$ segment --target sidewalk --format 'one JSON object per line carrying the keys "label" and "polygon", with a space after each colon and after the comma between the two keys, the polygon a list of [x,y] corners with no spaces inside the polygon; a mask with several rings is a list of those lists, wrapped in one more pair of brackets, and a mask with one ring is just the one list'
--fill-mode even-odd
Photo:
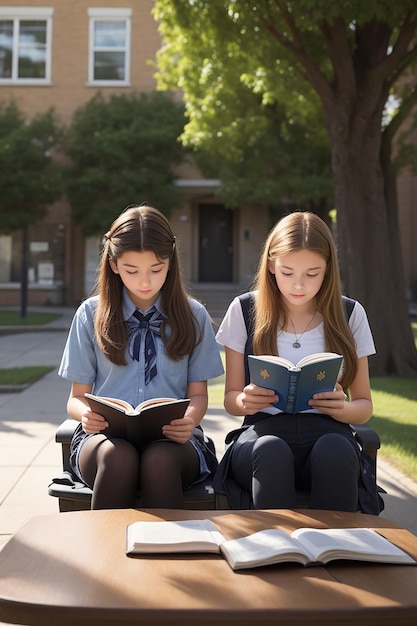
{"label": "sidewalk", "polygon": [[[28,519],[33,516],[59,512],[57,499],[48,496],[47,489],[51,477],[61,472],[60,446],[54,440],[56,428],[66,416],[66,405],[70,384],[56,375],[69,326],[73,313],[73,309],[58,309],[62,314],[61,318],[45,327],[38,327],[25,332],[12,332],[0,334],[0,367],[15,367],[40,364],[56,366],[53,371],[23,391],[16,393],[0,393],[0,548],[15,531]],[[389,494],[384,496],[385,510],[381,515],[417,534],[417,485],[389,466],[378,453],[378,482]],[[219,456],[224,451],[224,434],[241,423],[239,418],[228,416],[221,407],[211,407],[204,422],[205,430],[214,439]]]}

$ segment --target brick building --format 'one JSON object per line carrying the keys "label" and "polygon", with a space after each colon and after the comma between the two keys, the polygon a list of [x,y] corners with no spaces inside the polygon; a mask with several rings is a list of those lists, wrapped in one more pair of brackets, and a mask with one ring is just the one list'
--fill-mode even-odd
{"label": "brick building", "polygon": [[[68,123],[74,111],[91,99],[98,90],[105,95],[135,92],[148,92],[155,89],[153,61],[161,40],[152,13],[152,0],[138,0],[129,3],[123,0],[56,0],[47,4],[30,0],[22,0],[0,4],[0,101],[13,99],[24,114],[29,117],[54,107],[62,124]],[[216,195],[217,180],[204,180],[191,166],[182,168],[177,182],[183,191],[181,206],[173,207],[170,220],[177,235],[186,279],[191,283],[227,283],[247,285],[254,271],[262,242],[269,227],[266,210],[257,211],[255,221],[250,207],[241,207],[235,211],[226,210]],[[29,229],[29,304],[76,304],[86,295],[94,282],[100,243],[95,238],[84,239],[71,221],[69,204],[61,202],[51,206],[43,222]],[[0,304],[18,304],[20,299],[21,234],[17,232],[11,236],[0,236]],[[124,207],[115,207],[115,214]],[[131,202],[143,201],[136,198]]]}
{"label": "brick building", "polygon": [[[17,0],[0,4],[0,101],[7,102],[12,98],[27,118],[54,107],[62,124],[68,123],[74,111],[87,102],[99,91],[105,95],[135,92],[148,92],[155,89],[153,61],[160,44],[160,37],[152,13],[153,0],[54,0],[48,3],[31,0]],[[191,165],[181,169],[177,183],[184,192],[180,206],[173,207],[170,220],[177,236],[187,281],[196,285],[233,285],[236,292],[246,287],[253,274],[269,225],[267,208],[242,206],[232,211],[226,210],[216,194],[217,180],[205,180]],[[45,220],[29,229],[29,305],[60,304],[75,305],[86,296],[94,281],[99,251],[99,241],[94,238],[85,239],[71,220],[70,206],[65,201],[50,206]],[[0,305],[16,305],[20,302],[21,234],[17,232],[10,236],[0,236]],[[400,200],[402,212],[402,233],[407,286],[417,281],[417,261],[412,240],[417,235],[417,220],[413,203],[416,193],[416,180],[412,178],[400,187]],[[134,198],[131,202],[141,202],[142,198]],[[115,207],[116,214],[124,207]]]}

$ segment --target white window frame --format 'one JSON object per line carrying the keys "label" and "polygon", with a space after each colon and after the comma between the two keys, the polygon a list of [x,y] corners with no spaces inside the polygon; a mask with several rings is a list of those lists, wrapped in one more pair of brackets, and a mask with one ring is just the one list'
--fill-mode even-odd
{"label": "white window frame", "polygon": [[[0,77],[0,85],[9,85],[13,84],[24,85],[51,85],[52,47],[52,19],[54,11],[53,7],[0,7],[0,20],[6,20],[13,21],[13,41],[12,64],[12,75],[9,79]],[[19,57],[18,46],[18,36],[20,21],[32,20],[45,22],[46,26],[46,44],[45,67],[45,77],[41,78],[19,78],[17,74]]]}
{"label": "white window frame", "polygon": [[[131,45],[131,23],[132,9],[126,8],[88,8],[89,24],[89,49],[88,72],[88,85],[95,86],[130,86],[130,67]],[[125,78],[121,80],[96,80],[94,77],[94,64],[95,52],[107,50],[106,48],[94,48],[95,23],[104,21],[121,21],[125,22],[126,28],[126,38],[124,47],[118,48],[111,48],[112,51],[120,51],[125,53]]]}

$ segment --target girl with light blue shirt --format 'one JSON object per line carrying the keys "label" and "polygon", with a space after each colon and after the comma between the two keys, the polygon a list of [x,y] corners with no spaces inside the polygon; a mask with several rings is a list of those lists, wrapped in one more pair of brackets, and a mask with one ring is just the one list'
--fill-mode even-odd
{"label": "girl with light blue shirt", "polygon": [[[93,489],[92,508],[134,508],[138,489],[143,507],[164,508],[181,508],[183,504],[183,490],[206,477],[216,466],[215,458],[196,429],[205,415],[208,403],[207,380],[223,374],[223,368],[210,319],[204,306],[187,295],[182,281],[176,241],[169,223],[161,212],[151,206],[130,206],[117,218],[105,236],[95,295],[84,301],[77,310],[70,329],[58,374],[72,382],[67,408],[68,414],[80,422],[71,442],[71,468],[77,478]],[[135,406],[145,400],[157,397],[190,398],[190,403],[183,419],[174,420],[162,429],[160,438],[139,451],[126,440],[106,437],[107,422],[102,416],[91,411],[84,396],[88,392],[103,396],[120,398]]]}

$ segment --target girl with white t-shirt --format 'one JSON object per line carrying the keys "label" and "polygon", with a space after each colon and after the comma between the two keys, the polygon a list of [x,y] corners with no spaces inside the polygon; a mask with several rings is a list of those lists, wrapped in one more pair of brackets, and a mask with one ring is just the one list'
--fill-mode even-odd
{"label": "girl with white t-shirt", "polygon": [[[217,333],[217,341],[225,347],[226,373],[224,405],[229,414],[246,416],[241,428],[229,434],[225,441],[230,443],[215,475],[215,490],[225,493],[232,508],[295,508],[297,489],[311,490],[311,508],[358,511],[358,486],[361,468],[360,450],[351,425],[364,423],[371,417],[373,408],[369,381],[368,356],[376,352],[365,309],[356,301],[348,320],[343,301],[336,249],[330,229],[321,218],[311,212],[294,212],[281,219],[269,233],[260,261],[253,293],[253,337],[249,337],[239,297],[232,302]],[[279,399],[274,391],[256,386],[247,377],[247,353],[279,355],[295,362],[308,355],[325,351],[337,352],[345,357],[343,371],[334,391],[316,394],[310,400],[310,410],[295,414],[284,413],[272,406]]]}

